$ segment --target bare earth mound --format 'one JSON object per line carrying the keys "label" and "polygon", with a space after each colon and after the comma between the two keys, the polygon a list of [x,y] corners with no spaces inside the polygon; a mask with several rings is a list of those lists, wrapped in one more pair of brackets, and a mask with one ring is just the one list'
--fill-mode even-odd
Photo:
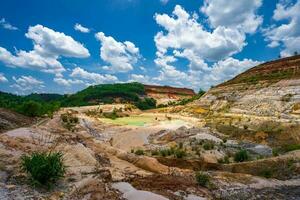
{"label": "bare earth mound", "polygon": [[0,108],[0,133],[8,130],[13,129],[20,127],[27,126],[31,124],[33,120],[30,118],[12,111],[2,108]]}

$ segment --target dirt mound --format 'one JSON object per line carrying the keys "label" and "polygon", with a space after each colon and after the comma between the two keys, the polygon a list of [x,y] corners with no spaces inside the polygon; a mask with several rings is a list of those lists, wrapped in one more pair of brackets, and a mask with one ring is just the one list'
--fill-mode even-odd
{"label": "dirt mound", "polygon": [[0,109],[0,133],[9,130],[14,129],[16,128],[30,125],[34,121],[33,119],[20,114],[7,109],[1,108]]}

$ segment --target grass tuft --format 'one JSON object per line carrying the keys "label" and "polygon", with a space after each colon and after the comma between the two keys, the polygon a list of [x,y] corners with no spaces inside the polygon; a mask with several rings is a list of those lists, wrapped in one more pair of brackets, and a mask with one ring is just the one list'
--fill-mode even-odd
{"label": "grass tuft", "polygon": [[65,176],[66,167],[63,162],[63,155],[61,152],[53,153],[39,152],[35,152],[30,155],[23,155],[21,158],[21,169],[29,175],[31,183],[35,186],[45,186],[50,187],[61,178]]}

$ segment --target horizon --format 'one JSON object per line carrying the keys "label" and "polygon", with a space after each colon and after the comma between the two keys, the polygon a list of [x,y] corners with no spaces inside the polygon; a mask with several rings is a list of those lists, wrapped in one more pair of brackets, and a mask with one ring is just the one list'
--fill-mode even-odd
{"label": "horizon", "polygon": [[34,93],[61,94],[71,94],[81,90],[91,85],[114,83],[139,82],[143,84],[158,85],[192,89],[197,92],[200,88],[206,90],[232,78],[250,68],[265,62],[294,55],[300,51],[300,0],[278,0],[274,1],[258,0],[227,1],[215,0],[208,1],[158,0],[153,1],[135,0],[104,0],[98,1],[94,0],[87,3],[83,1],[45,1],[41,2],[34,0],[23,2],[12,0],[3,3],[0,9],[0,91],[22,95]]}

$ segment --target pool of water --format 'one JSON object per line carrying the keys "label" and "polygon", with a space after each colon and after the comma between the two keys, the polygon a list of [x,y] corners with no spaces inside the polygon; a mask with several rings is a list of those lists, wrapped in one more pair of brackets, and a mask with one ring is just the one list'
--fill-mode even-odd
{"label": "pool of water", "polygon": [[106,123],[110,123],[118,125],[125,125],[142,127],[146,126],[155,125],[162,125],[166,127],[166,128],[176,126],[181,127],[179,126],[183,126],[187,124],[187,122],[178,119],[168,120],[163,120],[159,121],[155,119],[157,118],[153,116],[144,116],[140,115],[142,116],[134,116],[118,118],[114,120],[106,118],[101,118],[100,120]]}
{"label": "pool of water", "polygon": [[154,117],[148,116],[129,116],[131,117],[126,117],[118,118],[114,120],[105,118],[101,119],[101,121],[103,121],[109,123],[120,125],[124,125],[139,126],[146,126],[148,124],[152,124],[156,122],[157,122]]}

